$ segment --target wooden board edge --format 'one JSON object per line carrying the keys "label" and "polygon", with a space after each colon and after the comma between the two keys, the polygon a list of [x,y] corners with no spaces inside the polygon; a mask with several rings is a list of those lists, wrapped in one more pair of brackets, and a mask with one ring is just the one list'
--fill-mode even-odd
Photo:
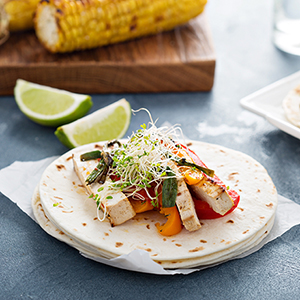
{"label": "wooden board edge", "polygon": [[58,69],[57,64],[34,65],[22,66],[2,66],[0,69],[0,95],[12,95],[15,84],[18,78],[37,83],[79,93],[92,94],[121,93],[146,93],[169,92],[192,92],[209,91],[212,89],[214,81],[215,63],[214,58],[199,62],[174,63],[159,65],[158,64],[148,65],[138,64],[140,65],[112,64],[76,64],[71,66],[65,65],[61,65]]}

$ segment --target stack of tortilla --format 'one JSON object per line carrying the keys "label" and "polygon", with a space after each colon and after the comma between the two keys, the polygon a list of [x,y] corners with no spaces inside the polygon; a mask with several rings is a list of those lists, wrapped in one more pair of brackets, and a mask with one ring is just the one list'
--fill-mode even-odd
{"label": "stack of tortilla", "polygon": [[152,259],[166,269],[200,267],[223,262],[253,248],[267,236],[273,226],[277,204],[277,194],[275,186],[263,166],[252,158],[242,153],[220,146],[194,141],[190,141],[189,148],[194,151],[209,168],[214,170],[217,175],[225,184],[239,193],[240,199],[238,207],[231,213],[219,219],[207,220],[200,220],[202,226],[199,230],[192,232],[183,229],[179,234],[169,237],[163,236],[158,233],[155,223],[164,223],[166,220],[164,216],[155,211],[138,214],[132,219],[119,226],[112,227],[107,219],[101,223],[97,217],[97,210],[96,203],[88,195],[76,174],[73,167],[72,154],[76,152],[83,153],[94,150],[100,143],[87,145],[71,150],[50,164],[43,174],[41,180],[34,193],[32,200],[32,204],[35,216],[39,224],[47,233],[60,240],[65,242],[90,257],[112,258],[127,254],[136,249],[141,249],[147,251]]}

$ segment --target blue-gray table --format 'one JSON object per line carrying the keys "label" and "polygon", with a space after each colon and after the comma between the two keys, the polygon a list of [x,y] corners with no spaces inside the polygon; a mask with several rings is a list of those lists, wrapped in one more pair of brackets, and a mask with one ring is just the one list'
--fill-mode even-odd
{"label": "blue-gray table", "polygon": [[[77,251],[49,236],[11,201],[0,193],[0,299],[263,299],[300,299],[300,227],[296,226],[279,238],[268,244],[259,251],[243,259],[234,260],[206,270],[188,275],[160,276],[131,272],[100,264],[80,256]],[[283,53],[274,47],[271,40],[272,26],[272,1],[251,0],[214,0],[209,3],[206,10],[211,28],[217,57],[215,83],[212,91],[204,93],[133,94],[119,95],[93,95],[93,111],[112,103],[123,96],[127,98],[134,109],[145,107],[150,110],[154,119],[158,118],[158,126],[167,121],[180,124],[186,136],[192,139],[218,144],[247,153],[266,167],[280,194],[300,204],[300,141],[270,125],[266,120],[242,109],[239,104],[240,99],[255,91],[300,69],[300,58]],[[53,128],[45,128],[30,121],[19,111],[13,97],[0,97],[0,169],[18,160],[24,161],[37,160],[54,155],[61,155],[67,150],[56,138],[53,133]],[[146,113],[140,113],[133,117],[127,136],[148,119]]]}

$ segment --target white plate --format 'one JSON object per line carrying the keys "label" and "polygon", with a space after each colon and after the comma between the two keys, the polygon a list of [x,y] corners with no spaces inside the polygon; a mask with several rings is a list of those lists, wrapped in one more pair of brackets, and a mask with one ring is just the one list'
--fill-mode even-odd
{"label": "white plate", "polygon": [[283,100],[290,90],[294,88],[300,84],[300,72],[297,72],[276,82],[246,97],[240,100],[240,103],[242,107],[248,110],[265,118],[270,123],[278,128],[283,131],[299,139],[300,139],[300,129],[292,124],[286,119],[284,111],[282,105]]}

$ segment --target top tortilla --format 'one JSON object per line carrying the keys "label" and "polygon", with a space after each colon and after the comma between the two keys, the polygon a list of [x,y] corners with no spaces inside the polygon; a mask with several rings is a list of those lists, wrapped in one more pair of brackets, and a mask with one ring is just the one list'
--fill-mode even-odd
{"label": "top tortilla", "polygon": [[[274,219],[277,203],[277,194],[275,186],[263,166],[252,158],[242,153],[216,145],[199,142],[191,141],[190,149],[196,152],[208,167],[215,170],[217,176],[233,189],[239,193],[241,198],[238,208],[230,214],[219,219],[211,220],[201,220],[202,227],[198,231],[189,232],[184,229],[178,234],[170,237],[166,237],[159,234],[155,226],[156,222],[164,222],[166,218],[157,212],[149,212],[138,214],[132,219],[121,225],[112,228],[108,220],[101,222],[97,219],[97,209],[93,199],[88,197],[77,176],[73,169],[72,153],[77,152],[83,153],[94,149],[96,144],[87,145],[71,150],[56,160],[47,168],[42,176],[39,188],[40,200],[46,215],[54,226],[76,241],[79,245],[96,256],[115,257],[139,248],[147,251],[152,259],[164,265],[178,267],[189,261],[197,261],[204,263],[225,255],[229,258],[244,250],[248,250],[264,237],[271,229]],[[57,206],[52,205],[59,202]]]}

